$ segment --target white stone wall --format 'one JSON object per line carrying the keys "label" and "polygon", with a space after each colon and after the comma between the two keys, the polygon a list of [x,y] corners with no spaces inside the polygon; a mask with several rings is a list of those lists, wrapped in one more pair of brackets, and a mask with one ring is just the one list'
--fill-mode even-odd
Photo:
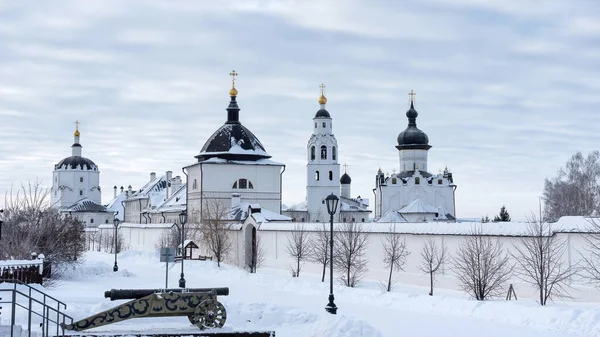
{"label": "white stone wall", "polygon": [[85,227],[97,227],[104,224],[113,224],[114,217],[114,213],[100,212],[71,212],[70,215],[74,218],[82,222]]}
{"label": "white stone wall", "polygon": [[56,208],[67,207],[84,198],[88,198],[101,205],[101,192],[99,188],[99,171],[78,170],[66,169],[53,170],[53,184],[51,190],[51,204]]}

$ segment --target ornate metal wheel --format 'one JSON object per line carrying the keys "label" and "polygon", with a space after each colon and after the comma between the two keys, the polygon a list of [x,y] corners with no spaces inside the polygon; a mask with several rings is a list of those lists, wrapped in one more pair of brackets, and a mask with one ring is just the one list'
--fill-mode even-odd
{"label": "ornate metal wheel", "polygon": [[221,328],[225,324],[226,318],[226,311],[224,307],[221,303],[216,300],[212,299],[207,300],[203,301],[196,307],[193,317],[189,320],[201,329],[210,328]]}
{"label": "ornate metal wheel", "polygon": [[197,323],[197,322],[194,317],[194,315],[189,315],[187,316],[191,324],[196,325]]}

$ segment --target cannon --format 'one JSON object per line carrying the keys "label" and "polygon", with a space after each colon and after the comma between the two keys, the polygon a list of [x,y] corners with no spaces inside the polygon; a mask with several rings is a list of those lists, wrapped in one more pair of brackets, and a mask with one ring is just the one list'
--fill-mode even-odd
{"label": "cannon", "polygon": [[226,311],[224,307],[217,299],[218,294],[228,295],[229,288],[202,288],[200,289],[135,289],[117,290],[113,289],[105,292],[105,297],[112,300],[119,299],[132,299],[127,302],[102,312],[69,324],[62,323],[61,327],[66,330],[80,331],[115,323],[134,318],[153,317],[187,316],[190,322],[201,329],[212,328],[221,328],[226,322]]}

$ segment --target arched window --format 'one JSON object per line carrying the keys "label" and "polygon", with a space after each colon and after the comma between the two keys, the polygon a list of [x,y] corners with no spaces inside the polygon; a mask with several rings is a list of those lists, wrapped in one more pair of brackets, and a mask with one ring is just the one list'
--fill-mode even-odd
{"label": "arched window", "polygon": [[315,160],[315,146],[312,146],[311,149],[311,160]]}
{"label": "arched window", "polygon": [[415,184],[420,184],[420,178],[419,177],[415,177]]}
{"label": "arched window", "polygon": [[319,179],[319,171],[316,171],[315,176],[315,180],[318,181]]}
{"label": "arched window", "polygon": [[366,219],[362,218],[362,222],[365,222],[365,220]]}
{"label": "arched window", "polygon": [[301,221],[304,222],[305,220],[304,216],[302,219],[301,217]]}
{"label": "arched window", "polygon": [[331,171],[329,171],[329,179],[330,181],[333,180],[333,172]]}
{"label": "arched window", "polygon": [[83,195],[83,191],[81,189],[79,192],[80,197],[81,196]]}
{"label": "arched window", "polygon": [[191,188],[196,189],[197,189],[197,181],[195,178],[193,182],[193,187]]}
{"label": "arched window", "polygon": [[315,128],[317,128],[317,123],[315,121]]}
{"label": "arched window", "polygon": [[253,189],[253,184],[248,180],[243,178],[238,180],[237,180],[233,183],[232,188],[233,189]]}
{"label": "arched window", "polygon": [[236,180],[233,185],[232,188],[233,189],[237,189],[238,187],[238,181]]}
{"label": "arched window", "polygon": [[326,127],[326,123],[324,121],[322,124],[323,129],[324,128]]}
{"label": "arched window", "polygon": [[327,148],[324,144],[322,147],[321,145],[321,159],[325,160],[326,158],[327,160]]}
{"label": "arched window", "polygon": [[90,219],[90,223],[94,224],[92,223],[94,223],[94,219],[92,219],[94,218]]}
{"label": "arched window", "polygon": [[83,177],[80,177],[80,182],[83,182]]}
{"label": "arched window", "polygon": [[397,178],[392,178],[392,184],[397,184]]}
{"label": "arched window", "polygon": [[106,218],[105,223],[108,224],[109,222],[108,218],[107,220]]}
{"label": "arched window", "polygon": [[332,147],[332,159],[335,160],[336,160],[336,147],[334,147],[336,146]]}
{"label": "arched window", "polygon": [[355,222],[355,218],[353,216],[352,220],[353,224]]}
{"label": "arched window", "polygon": [[245,179],[240,179],[239,182],[239,188],[242,189],[247,189],[247,180]]}

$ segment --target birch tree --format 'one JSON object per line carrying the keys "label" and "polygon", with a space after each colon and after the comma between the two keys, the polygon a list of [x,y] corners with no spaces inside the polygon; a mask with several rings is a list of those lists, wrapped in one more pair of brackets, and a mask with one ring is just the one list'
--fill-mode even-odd
{"label": "birch tree", "polygon": [[353,222],[351,223],[345,223],[339,231],[335,233],[334,258],[333,262],[335,267],[341,274],[340,278],[344,284],[349,287],[354,287],[364,276],[367,270],[367,260],[365,256],[368,243],[368,233],[362,231],[361,225]]}

